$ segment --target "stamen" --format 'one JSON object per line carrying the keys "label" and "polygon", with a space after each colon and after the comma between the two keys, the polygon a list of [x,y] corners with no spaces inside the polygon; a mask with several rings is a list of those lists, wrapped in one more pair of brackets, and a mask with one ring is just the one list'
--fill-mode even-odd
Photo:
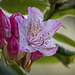
{"label": "stamen", "polygon": [[36,35],[37,37],[37,34]]}
{"label": "stamen", "polygon": [[40,37],[40,40],[44,40],[44,38],[42,37]]}
{"label": "stamen", "polygon": [[49,31],[48,34],[49,35],[50,35]]}
{"label": "stamen", "polygon": [[34,33],[32,33],[33,38],[34,37]]}
{"label": "stamen", "polygon": [[44,34],[43,35],[44,37]]}

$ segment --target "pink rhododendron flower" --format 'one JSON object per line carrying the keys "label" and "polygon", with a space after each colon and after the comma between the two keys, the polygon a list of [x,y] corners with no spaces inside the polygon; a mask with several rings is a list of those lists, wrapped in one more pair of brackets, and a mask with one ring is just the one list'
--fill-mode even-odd
{"label": "pink rhododendron flower", "polygon": [[0,48],[3,48],[5,44],[5,40],[1,33],[0,34]]}
{"label": "pink rhododendron flower", "polygon": [[28,10],[28,15],[27,19],[24,20],[23,18],[19,16],[20,17],[15,17],[16,21],[17,20],[19,28],[20,37],[19,41],[20,45],[20,49],[23,51],[28,52],[34,52],[38,51],[44,55],[45,56],[50,56],[56,53],[56,52],[58,48],[58,44],[57,46],[50,41],[52,37],[60,27],[62,25],[61,22],[60,22],[56,20],[49,19],[48,21],[44,21],[43,23],[43,18],[44,16],[42,12],[38,9],[34,7],[33,8],[29,7]]}
{"label": "pink rhododendron flower", "polygon": [[15,59],[13,58],[18,54],[19,50],[19,44],[14,35],[12,35],[9,40],[7,45],[7,49],[9,56],[10,54],[11,59]]}
{"label": "pink rhododendron flower", "polygon": [[39,59],[44,56],[43,54],[38,51],[34,52],[32,52],[31,55],[30,60],[31,58],[31,62],[33,62]]}
{"label": "pink rhododendron flower", "polygon": [[0,10],[0,32],[6,39],[10,37],[11,33],[10,35],[11,31],[11,26],[9,18],[3,13],[1,9]]}
{"label": "pink rhododendron flower", "polygon": [[13,35],[17,38],[19,38],[19,33],[18,24],[16,20],[15,19],[16,16],[20,16],[24,19],[25,19],[20,13],[16,13],[14,14],[11,16],[10,16],[9,20],[10,18],[11,26],[11,31]]}

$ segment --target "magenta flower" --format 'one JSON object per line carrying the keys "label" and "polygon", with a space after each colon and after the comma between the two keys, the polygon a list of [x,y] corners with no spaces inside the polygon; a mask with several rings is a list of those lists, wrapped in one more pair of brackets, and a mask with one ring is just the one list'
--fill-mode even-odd
{"label": "magenta flower", "polygon": [[34,52],[32,52],[31,55],[30,60],[31,58],[31,62],[33,62],[39,59],[44,56],[43,54],[38,51]]}
{"label": "magenta flower", "polygon": [[1,33],[0,34],[0,48],[3,48],[5,44],[5,40]]}
{"label": "magenta flower", "polygon": [[11,16],[10,16],[9,20],[10,18],[11,26],[11,31],[13,35],[17,38],[19,38],[19,33],[18,24],[16,20],[15,19],[16,16],[20,16],[24,19],[25,19],[20,13],[16,13],[14,14]]}
{"label": "magenta flower", "polygon": [[28,15],[27,19],[24,20],[21,16],[20,18],[20,16],[15,18],[17,20],[19,28],[20,37],[19,41],[20,45],[20,49],[23,51],[28,52],[33,52],[38,51],[44,55],[45,56],[50,56],[54,54],[55,54],[58,49],[58,44],[57,46],[54,44],[50,42],[52,41],[50,41],[52,37],[61,26],[62,25],[61,22],[60,22],[56,20],[49,19],[48,21],[44,21],[43,23],[43,17],[44,17],[42,12],[38,9],[34,7],[33,8],[29,7],[28,10]]}
{"label": "magenta flower", "polygon": [[7,49],[9,56],[10,54],[11,59],[14,59],[18,53],[19,51],[19,44],[14,35],[12,35],[9,40],[7,45]]}
{"label": "magenta flower", "polygon": [[11,32],[11,26],[9,18],[3,13],[1,9],[0,10],[0,32],[6,39],[9,38],[10,38]]}

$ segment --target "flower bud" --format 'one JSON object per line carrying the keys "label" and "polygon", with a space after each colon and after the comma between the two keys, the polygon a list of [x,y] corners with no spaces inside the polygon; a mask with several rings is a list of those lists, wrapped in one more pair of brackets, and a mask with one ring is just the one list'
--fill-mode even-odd
{"label": "flower bud", "polygon": [[3,48],[5,44],[5,40],[1,33],[0,34],[0,48]]}
{"label": "flower bud", "polygon": [[19,34],[18,23],[15,18],[17,16],[21,16],[24,20],[24,18],[20,13],[16,13],[14,14],[11,16],[10,16],[9,20],[10,18],[11,26],[11,31],[13,35],[17,38],[19,38]]}
{"label": "flower bud", "polygon": [[11,32],[11,26],[9,18],[3,13],[1,9],[0,10],[0,32],[6,39],[9,38],[10,38]]}
{"label": "flower bud", "polygon": [[44,56],[43,54],[38,51],[34,52],[32,52],[31,55],[30,60],[31,58],[32,63],[33,62],[39,59]]}
{"label": "flower bud", "polygon": [[11,59],[14,59],[18,53],[19,51],[19,44],[14,35],[12,35],[9,40],[7,45],[7,49],[9,56],[10,54]]}

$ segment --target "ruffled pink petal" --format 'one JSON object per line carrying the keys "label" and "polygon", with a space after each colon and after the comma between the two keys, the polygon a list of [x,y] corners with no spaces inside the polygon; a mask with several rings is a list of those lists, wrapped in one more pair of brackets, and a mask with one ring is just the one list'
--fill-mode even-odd
{"label": "ruffled pink petal", "polygon": [[7,49],[9,56],[10,54],[11,59],[14,59],[18,53],[19,51],[19,44],[14,35],[12,35],[9,40],[7,45]]}
{"label": "ruffled pink petal", "polygon": [[[41,48],[37,51],[39,51],[43,54],[45,55],[43,56],[52,56],[53,55],[57,52],[58,48],[58,44],[56,47],[48,48]],[[41,50],[40,51],[40,49],[41,49]]]}
{"label": "ruffled pink petal", "polygon": [[1,9],[0,10],[0,32],[6,39],[9,38],[10,38],[11,32],[11,26],[9,18],[3,13]]}
{"label": "ruffled pink petal", "polygon": [[43,30],[39,32],[36,37],[35,40],[40,39],[40,37],[44,39],[44,40],[48,40],[48,39],[52,38],[52,37],[61,26],[62,25],[60,21],[49,19],[51,20],[46,21],[41,23],[42,29]]}
{"label": "ruffled pink petal", "polygon": [[54,36],[54,35],[58,29],[62,26],[62,23],[60,21],[56,20],[53,20],[51,19],[47,21],[47,25],[45,29],[45,31],[49,32],[51,37]]}
{"label": "ruffled pink petal", "polygon": [[31,33],[32,30],[34,35],[35,33],[35,29],[37,34],[38,31],[37,28],[39,29],[40,28],[40,24],[43,20],[43,16],[44,17],[42,12],[38,9],[34,7],[30,8],[32,7],[28,7],[28,15],[27,19],[29,23],[29,28],[30,28],[29,32]]}
{"label": "ruffled pink petal", "polygon": [[37,50],[35,48],[30,46],[26,39],[26,38],[21,31],[19,31],[20,33],[20,40],[19,38],[20,50],[21,50],[25,52],[33,52]]}
{"label": "ruffled pink petal", "polygon": [[22,18],[21,16],[16,16],[15,19],[17,21],[18,25],[19,32],[22,32],[20,33],[18,34],[20,35],[22,33],[24,37],[25,36],[26,38],[27,34],[28,28],[27,20]]}
{"label": "ruffled pink petal", "polygon": [[27,43],[26,39],[27,33],[27,29],[26,22],[22,17],[18,16],[15,17],[15,18],[18,23],[19,33],[20,37],[19,38],[20,50],[27,52],[29,50],[26,49]]}
{"label": "ruffled pink petal", "polygon": [[5,40],[1,33],[0,34],[0,48],[3,48],[5,44]]}
{"label": "ruffled pink petal", "polygon": [[27,38],[27,34],[28,28],[27,20],[22,18],[23,17],[17,16],[15,18],[18,23],[19,31],[20,38],[19,36],[19,38],[20,50],[27,52],[33,52],[32,47],[28,46]]}
{"label": "ruffled pink petal", "polygon": [[57,46],[49,40],[47,40],[45,41],[43,46],[48,48],[52,48]]}
{"label": "ruffled pink petal", "polygon": [[56,46],[56,45],[48,41],[44,43],[46,44],[44,45],[37,50],[44,54],[44,56],[51,56],[55,54],[58,49],[58,47],[59,45]]}
{"label": "ruffled pink petal", "polygon": [[44,44],[44,40],[38,40],[34,41],[31,41],[30,44],[35,46],[38,47],[42,46]]}
{"label": "ruffled pink petal", "polygon": [[19,34],[18,23],[15,18],[17,16],[19,16],[23,18],[24,19],[25,19],[24,16],[19,13],[17,13],[13,14],[12,16],[10,16],[9,20],[10,18],[11,26],[11,31],[13,35],[17,38],[19,38]]}
{"label": "ruffled pink petal", "polygon": [[30,60],[31,58],[32,63],[33,62],[43,57],[44,55],[38,51],[34,52],[32,52],[31,55]]}
{"label": "ruffled pink petal", "polygon": [[17,20],[18,24],[20,37],[19,40],[20,46],[20,50],[27,52],[32,52],[36,51],[34,47],[29,46],[29,42],[28,39],[29,41],[28,37],[28,33],[27,35],[28,29],[28,23],[27,19],[23,19],[22,17],[18,16],[14,18]]}
{"label": "ruffled pink petal", "polygon": [[28,8],[28,18],[27,19],[33,22],[34,21],[36,21],[38,24],[38,21],[42,22],[43,20],[44,15],[43,14],[38,8],[32,7],[33,8],[29,7]]}

